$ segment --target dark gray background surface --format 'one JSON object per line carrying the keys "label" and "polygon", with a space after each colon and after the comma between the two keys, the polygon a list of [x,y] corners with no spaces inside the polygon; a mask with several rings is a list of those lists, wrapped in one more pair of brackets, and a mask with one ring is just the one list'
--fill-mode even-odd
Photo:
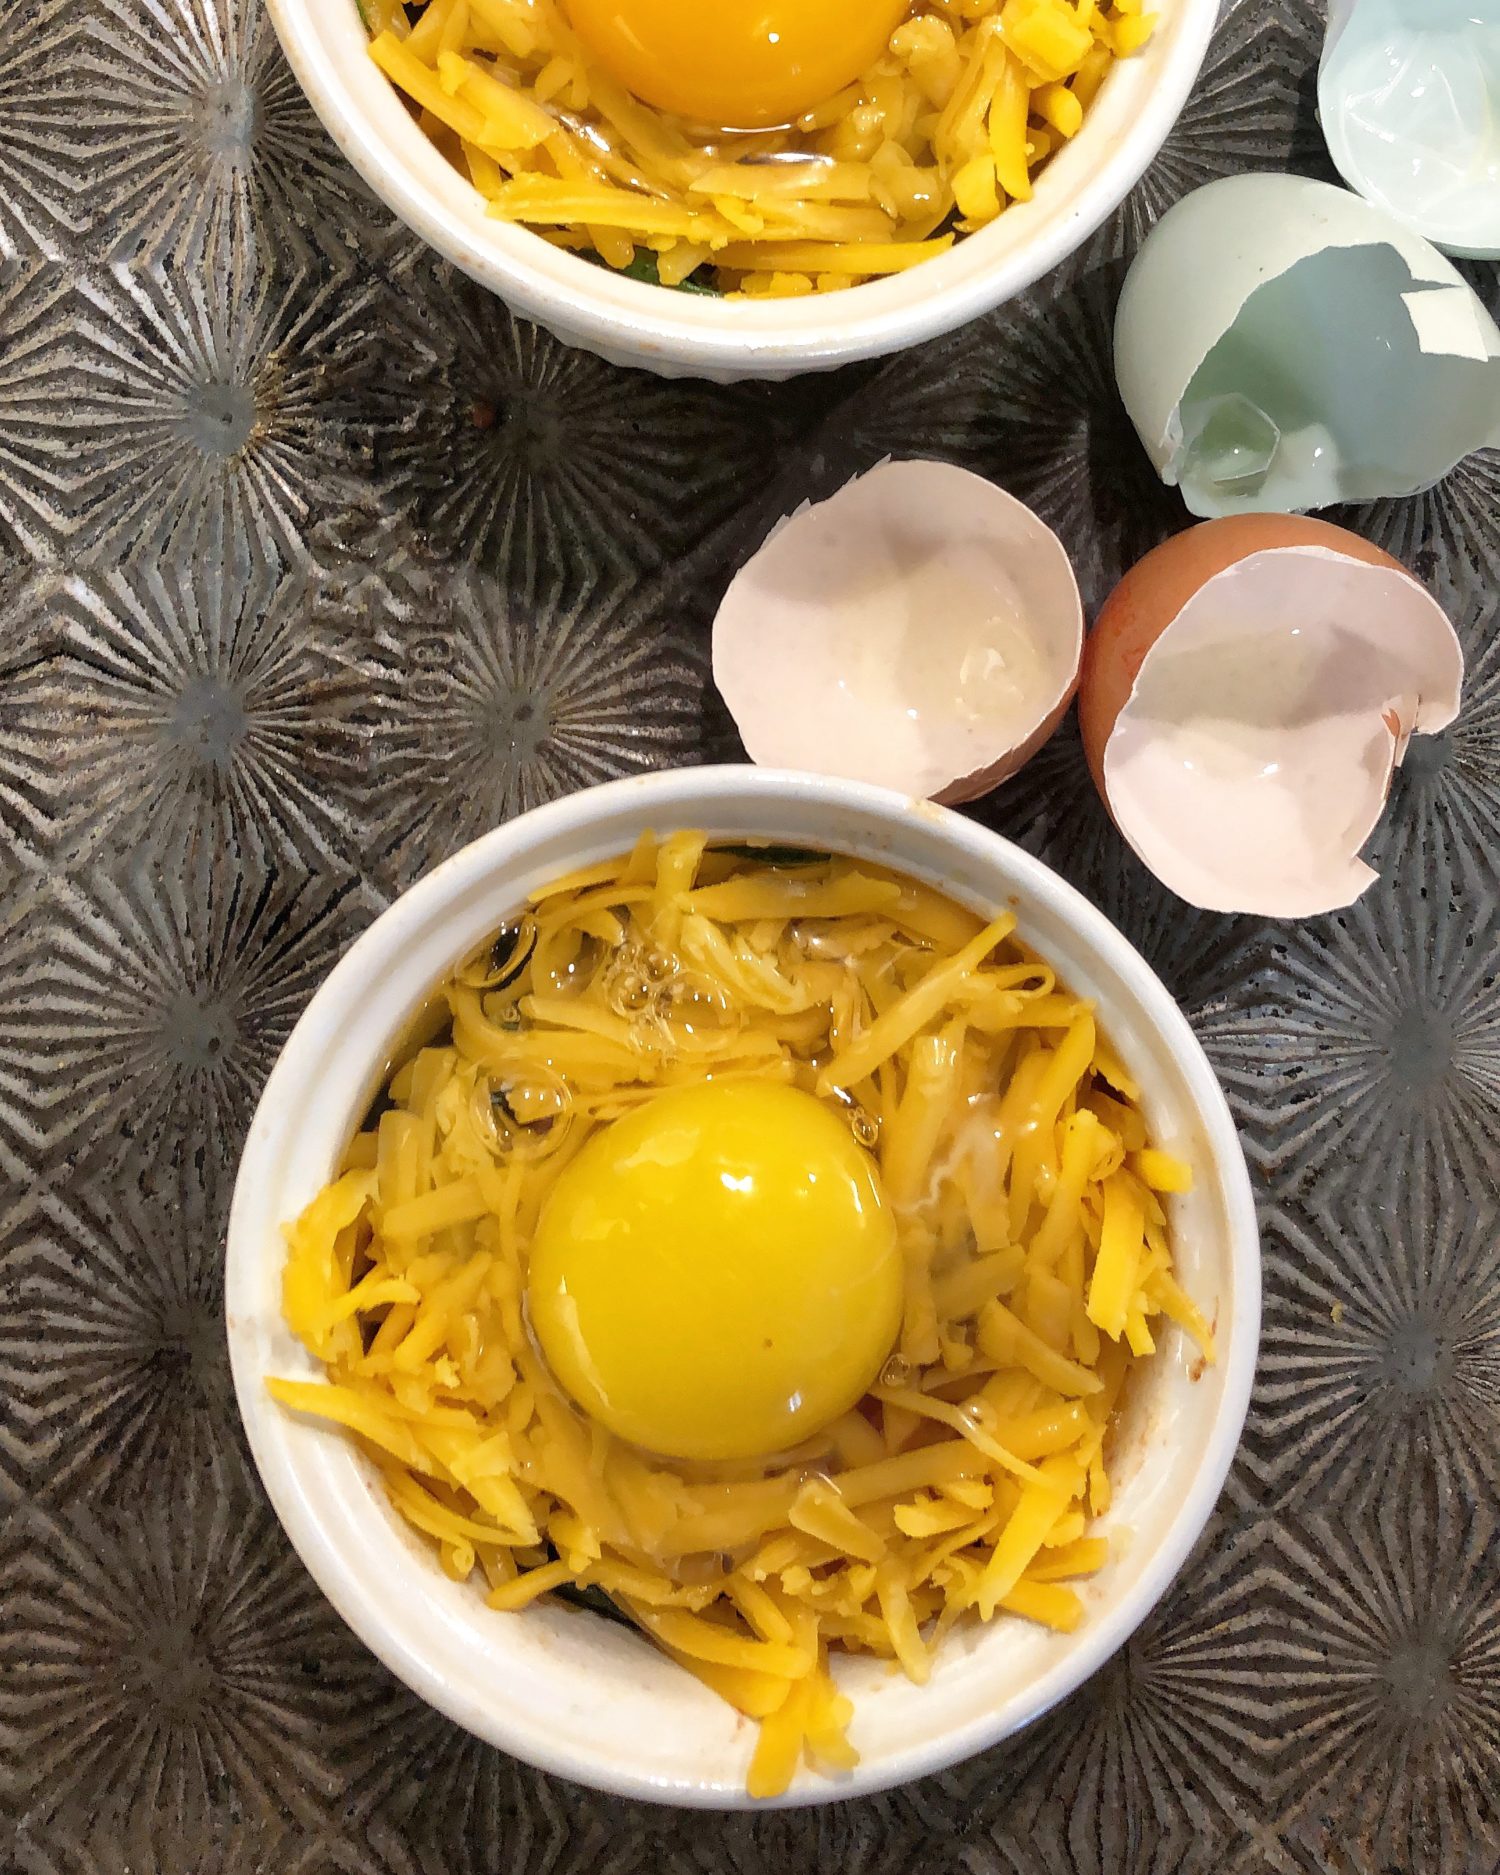
{"label": "dark gray background surface", "polygon": [[[1242,1120],[1265,1223],[1266,1333],[1250,1427],[1214,1523],[1167,1602],[1102,1675],[1020,1740],[901,1793],[821,1812],[728,1819],[651,1811],[552,1781],[473,1742],[393,1683],[322,1602],[264,1504],[237,1428],[221,1331],[223,1225],[239,1143],[267,1068],[315,984],[394,893],[460,843],[528,804],[621,771],[739,753],[707,683],[707,626],[729,571],[782,511],[894,451],[966,462],[1039,507],[1072,549],[1090,602],[1184,514],[1151,474],[1112,392],[1108,328],[1123,267],[1143,227],[1192,185],[1254,166],[1331,175],[1313,114],[1320,13],[1311,0],[1244,0],[1229,8],[1195,98],[1142,188],[1070,264],[1019,303],[914,355],[778,388],[667,385],[558,348],[427,252],[359,187],[303,104],[256,0],[0,0],[0,1868],[7,1875],[612,1875],[660,1869],[683,1875],[1489,1875],[1500,1863],[1500,707],[1500,457],[1474,457],[1431,495],[1343,517],[1411,563],[1453,610],[1471,661],[1462,721],[1414,749],[1372,853],[1383,878],[1353,910],[1292,928],[1193,913],[1155,887],[1105,824],[1069,728],[979,814],[1078,880],[1145,951],[1193,1016]],[[1467,269],[1499,312],[1496,268]]]}

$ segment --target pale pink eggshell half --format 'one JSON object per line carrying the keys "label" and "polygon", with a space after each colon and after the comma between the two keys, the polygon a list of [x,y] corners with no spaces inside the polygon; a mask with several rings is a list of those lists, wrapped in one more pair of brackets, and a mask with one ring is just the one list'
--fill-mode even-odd
{"label": "pale pink eggshell half", "polygon": [[784,521],[733,579],[713,624],[713,674],[751,758],[758,763],[848,777],[951,803],[973,799],[1013,774],[1058,726],[1076,687],[1083,642],[1083,616],[1076,581],[1062,542],[1027,507],[981,477],[952,465],[927,461],[887,462]]}

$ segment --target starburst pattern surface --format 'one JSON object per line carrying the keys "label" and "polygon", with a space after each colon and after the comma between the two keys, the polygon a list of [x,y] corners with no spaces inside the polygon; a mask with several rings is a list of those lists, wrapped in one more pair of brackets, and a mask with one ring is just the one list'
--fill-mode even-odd
{"label": "starburst pattern surface", "polygon": [[201,1851],[241,1827],[263,1846],[297,1823],[315,1824],[344,1784],[344,1761],[366,1726],[380,1722],[394,1701],[389,1688],[286,1550],[270,1512],[188,1489],[150,1509],[76,1510],[52,1517],[30,1507],[14,1522],[4,1559],[6,1604],[24,1618],[0,1635],[0,1732],[25,1741],[32,1830],[58,1812],[80,1812],[94,1842],[134,1851],[148,1865],[194,1870]]}
{"label": "starburst pattern surface", "polygon": [[[424,248],[357,181],[302,99],[259,0],[12,0],[0,5],[0,1867],[30,1875],[870,1875],[1496,1875],[1500,1845],[1500,454],[1478,453],[1429,493],[1340,516],[1410,564],[1455,617],[1469,663],[1463,714],[1447,732],[1414,741],[1369,854],[1381,879],[1349,912],[1291,927],[1193,912],[1163,893],[1113,832],[1070,723],[1017,779],[968,811],[1058,868],[1137,944],[1196,1025],[1241,1124],[1263,1215],[1266,1326],[1251,1418],[1223,1502],[1176,1586],[1097,1678],[1019,1739],[905,1790],[816,1812],[720,1817],[607,1800],[503,1757],[440,1718],[371,1660],[310,1583],[263,1499],[234,1416],[222,1327],[222,1233],[242,1134],[279,1045],[332,962],[397,891],[465,841],[534,804],[614,775],[742,753],[709,679],[708,626],[726,580],[781,516],[894,453],[969,465],[1031,503],[1067,542],[1091,611],[1130,563],[1188,518],[1151,472],[1114,392],[1110,336],[1118,287],[1140,238],[1173,201],[1214,177],[1264,167],[1331,176],[1312,106],[1320,0],[1230,0],[1199,85],[1141,187],[1074,257],[1019,301],[911,354],[789,384],[718,389],[613,369],[530,328]],[[1500,269],[1465,266],[1498,311]]]}
{"label": "starburst pattern surface", "polygon": [[75,8],[57,0],[18,0],[0,19],[0,264],[19,255],[59,256],[78,226],[70,204],[88,169],[87,157],[76,137],[76,114],[55,84],[56,74],[76,68],[84,33]]}
{"label": "starburst pattern surface", "polygon": [[0,1359],[18,1380],[8,1422],[18,1433],[25,1484],[36,1499],[63,1503],[85,1492],[116,1503],[148,1502],[161,1476],[194,1477],[224,1496],[245,1475],[220,1326],[223,1304],[222,1265],[215,1251],[224,1211],[218,1170],[206,1168],[209,1190],[197,1168],[144,1167],[109,1216],[49,1193],[0,1251],[8,1301],[0,1332]]}
{"label": "starburst pattern surface", "polygon": [[1493,1841],[1500,1817],[1492,1754],[1500,1719],[1500,1541],[1489,1509],[1443,1497],[1419,1498],[1397,1486],[1376,1511],[1356,1519],[1289,1519],[1282,1525],[1273,1572],[1286,1623],[1267,1651],[1266,1684],[1275,1689],[1279,1741],[1276,1783],[1304,1817],[1303,1832],[1329,1851],[1342,1828],[1371,1845],[1376,1866],[1411,1868],[1457,1866],[1473,1844]]}
{"label": "starburst pattern surface", "polygon": [[365,795],[371,726],[368,694],[355,645],[318,610],[304,578],[276,574],[262,563],[231,580],[218,560],[150,560],[88,579],[70,575],[49,596],[46,631],[27,670],[26,704],[18,716],[59,774],[55,798],[66,806],[52,846],[73,865],[111,842],[122,823],[152,830],[157,840],[274,856],[298,849],[337,870],[344,838],[341,822]]}
{"label": "starburst pattern surface", "polygon": [[[761,487],[771,465],[763,393],[660,381],[644,373],[623,372],[511,318],[500,303],[444,263],[425,258],[399,281],[398,301],[421,300],[424,317],[413,322],[391,303],[378,349],[348,361],[349,380],[371,411],[373,464],[386,501],[406,513],[441,553],[503,570],[519,558],[626,570],[658,566],[704,541]],[[637,517],[650,513],[655,525],[643,531]]]}

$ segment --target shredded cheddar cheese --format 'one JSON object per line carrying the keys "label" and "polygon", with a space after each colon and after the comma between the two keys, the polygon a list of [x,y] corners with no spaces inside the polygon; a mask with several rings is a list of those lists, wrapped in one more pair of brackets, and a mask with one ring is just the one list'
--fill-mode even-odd
{"label": "shredded cheddar cheese", "polygon": [[708,134],[633,97],[597,66],[572,30],[560,0],[431,0],[419,11],[392,0],[362,0],[375,62],[405,97],[434,145],[469,179],[496,218],[528,225],[553,242],[674,286],[690,280],[751,299],[827,292],[914,266],[1031,196],[1034,174],[1079,128],[1112,63],[1140,49],[1155,25],[1136,0],[920,0],[863,78],[780,130]]}

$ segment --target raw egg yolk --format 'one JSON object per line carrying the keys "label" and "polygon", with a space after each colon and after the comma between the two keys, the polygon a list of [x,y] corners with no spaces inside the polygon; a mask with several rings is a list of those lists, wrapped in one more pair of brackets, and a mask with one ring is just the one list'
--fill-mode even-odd
{"label": "raw egg yolk", "polygon": [[531,1252],[527,1302],[533,1331],[555,1376],[583,1410],[624,1439],[670,1458],[720,1460],[766,1456],[799,1442],[853,1406],[876,1378],[894,1342],[902,1309],[902,1270],[893,1218],[883,1200],[874,1162],[838,1116],[810,1095],[780,1083],[710,1083],[665,1093],[596,1134],[560,1174],[542,1209]]}
{"label": "raw egg yolk", "polygon": [[785,124],[857,79],[884,51],[891,34],[910,12],[910,0],[564,0],[566,13],[586,52],[608,73],[644,101],[706,127],[748,129]]}

